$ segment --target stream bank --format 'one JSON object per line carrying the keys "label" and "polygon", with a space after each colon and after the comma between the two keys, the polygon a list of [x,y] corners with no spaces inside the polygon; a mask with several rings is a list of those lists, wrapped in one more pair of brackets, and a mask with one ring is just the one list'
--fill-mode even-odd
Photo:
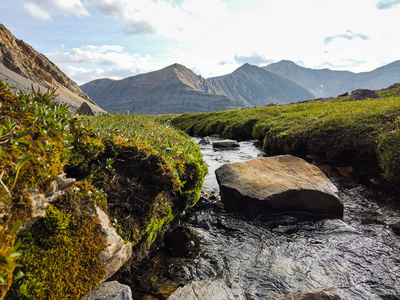
{"label": "stream bank", "polygon": [[337,288],[343,299],[400,299],[400,237],[394,233],[391,225],[400,221],[400,212],[395,203],[398,202],[398,195],[354,183],[345,183],[339,178],[331,180],[339,189],[345,208],[343,220],[338,219],[312,220],[300,222],[295,218],[286,216],[266,221],[246,221],[233,214],[226,212],[218,196],[218,187],[215,179],[214,170],[223,164],[246,160],[262,156],[262,152],[251,142],[241,142],[238,150],[214,151],[210,145],[201,145],[203,156],[210,170],[204,185],[204,197],[193,207],[171,225],[171,235],[176,239],[165,240],[158,250],[157,254],[149,259],[132,280],[135,286],[135,291],[137,299],[166,299],[173,290],[192,281],[207,280],[222,280],[230,287],[240,287],[245,299],[277,299],[289,293],[314,289]]}

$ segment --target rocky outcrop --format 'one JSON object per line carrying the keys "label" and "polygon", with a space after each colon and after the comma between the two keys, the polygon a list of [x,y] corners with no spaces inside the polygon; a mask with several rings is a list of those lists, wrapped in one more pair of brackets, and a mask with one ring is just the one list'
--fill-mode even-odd
{"label": "rocky outcrop", "polygon": [[105,249],[99,254],[99,260],[102,262],[103,266],[106,270],[106,274],[103,279],[104,280],[108,279],[120,269],[128,260],[132,254],[132,247],[131,243],[125,243],[123,239],[118,235],[114,227],[110,226],[110,222],[108,217],[100,208],[96,208],[97,215],[100,220],[102,228],[102,236],[104,240],[109,246]]}
{"label": "rocky outcrop", "polygon": [[213,148],[217,148],[221,149],[228,148],[235,148],[240,147],[239,143],[235,140],[226,139],[222,140],[216,141],[212,143]]}
{"label": "rocky outcrop", "polygon": [[294,214],[312,214],[326,216],[343,217],[343,205],[340,199],[338,190],[318,168],[299,158],[287,155],[256,159],[245,162],[224,165],[216,170],[217,181],[220,186],[221,200],[228,211],[239,213],[252,220],[258,216],[264,217],[275,213]]}
{"label": "rocky outcrop", "polygon": [[370,98],[371,99],[379,98],[379,96],[377,92],[373,90],[365,89],[358,89],[351,92],[351,95],[349,99],[347,99],[347,101],[356,100],[362,100]]}
{"label": "rocky outcrop", "polygon": [[329,289],[319,290],[312,290],[304,292],[301,292],[291,293],[279,299],[280,300],[341,300],[340,291],[336,288],[327,288]]}
{"label": "rocky outcrop", "polygon": [[87,294],[84,300],[132,300],[132,293],[130,288],[126,285],[121,284],[116,281],[106,282],[102,283],[97,287]]}
{"label": "rocky outcrop", "polygon": [[[32,82],[44,87],[46,89],[57,88],[57,94],[70,100],[79,106],[85,101],[96,111],[102,111],[80,88],[79,86],[66,75],[53,63],[45,56],[23,41],[15,38],[9,30],[4,25],[0,24],[0,64],[3,68],[0,69],[0,79],[4,81],[4,77],[11,78],[17,86],[22,85],[23,89],[30,88]],[[30,81],[25,82],[14,75],[19,75]]]}
{"label": "rocky outcrop", "polygon": [[95,115],[93,111],[89,105],[85,102],[84,101],[78,109],[77,109],[76,113],[80,115],[92,116]]}
{"label": "rocky outcrop", "polygon": [[240,288],[237,284],[233,284],[229,288],[226,283],[222,280],[208,281],[210,280],[203,280],[199,281],[194,281],[183,287],[177,289],[167,300],[222,300],[220,299],[229,300],[244,300],[245,298]]}
{"label": "rocky outcrop", "polygon": [[64,190],[73,184],[76,180],[72,178],[66,178],[66,173],[61,173],[63,174],[58,175],[55,181],[51,185],[50,189],[46,193],[46,194],[38,192],[37,188],[28,188],[22,191],[22,192],[26,199],[31,205],[30,215],[24,223],[21,229],[27,228],[37,220],[45,215],[48,207],[51,203],[55,201],[64,194]]}

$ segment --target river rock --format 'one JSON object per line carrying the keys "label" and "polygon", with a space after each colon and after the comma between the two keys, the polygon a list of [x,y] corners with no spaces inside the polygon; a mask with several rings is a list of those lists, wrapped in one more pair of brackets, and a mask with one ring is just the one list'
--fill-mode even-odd
{"label": "river rock", "polygon": [[221,199],[227,211],[240,213],[250,220],[260,216],[266,216],[277,213],[294,214],[311,214],[343,218],[343,204],[340,199],[338,190],[317,167],[299,158],[289,155],[278,156],[255,159],[250,161],[224,165],[215,171],[220,189]]}
{"label": "river rock", "polygon": [[98,257],[101,262],[106,270],[106,274],[103,279],[103,281],[109,278],[119,270],[132,255],[132,247],[131,243],[125,243],[123,239],[118,235],[114,227],[110,226],[110,222],[108,217],[101,209],[97,207],[96,211],[102,227],[102,236],[104,240],[109,246],[100,253]]}
{"label": "river rock", "polygon": [[224,139],[225,140],[221,140],[213,142],[213,145],[212,143],[213,148],[233,148],[240,147],[239,143],[236,140]]}
{"label": "river rock", "polygon": [[121,284],[116,281],[112,281],[108,282],[104,282],[87,294],[84,300],[132,300],[132,293],[130,288],[126,285]]}
{"label": "river rock", "polygon": [[280,300],[341,300],[340,291],[336,288],[327,288],[329,289],[319,290],[312,290],[304,292],[291,293],[279,299]]}
{"label": "river rock", "polygon": [[203,280],[199,281],[194,281],[188,284],[183,287],[178,288],[167,300],[222,300],[220,299],[229,300],[244,300],[245,298],[239,286],[234,283],[230,287],[222,280],[208,281],[210,280]]}
{"label": "river rock", "polygon": [[197,143],[200,145],[207,145],[211,144],[211,138],[209,137],[204,137]]}

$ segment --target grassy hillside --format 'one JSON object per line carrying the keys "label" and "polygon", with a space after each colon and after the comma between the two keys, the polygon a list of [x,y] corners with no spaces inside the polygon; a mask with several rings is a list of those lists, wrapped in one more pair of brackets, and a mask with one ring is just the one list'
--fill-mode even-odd
{"label": "grassy hillside", "polygon": [[290,153],[304,157],[308,155],[318,156],[321,160],[357,166],[360,172],[368,173],[380,178],[381,172],[385,179],[397,184],[400,183],[400,108],[399,87],[393,87],[389,89],[378,91],[381,98],[356,101],[344,101],[348,96],[339,97],[326,102],[320,100],[286,105],[234,110],[223,112],[161,116],[156,117],[158,121],[167,122],[191,135],[198,135],[202,136],[218,134],[225,138],[231,138],[240,140],[257,139],[262,142],[263,150],[268,154]]}
{"label": "grassy hillside", "polygon": [[[53,102],[53,92],[13,95],[10,88],[0,81],[0,298],[11,299],[79,299],[99,283],[105,272],[97,256],[106,246],[101,235],[101,228],[96,212],[96,207],[103,209],[109,216],[114,226],[125,240],[134,246],[133,263],[141,259],[165,224],[189,206],[194,205],[198,199],[207,168],[203,161],[198,147],[186,136],[166,125],[161,125],[140,117],[116,115],[81,118],[71,115],[65,105],[58,105]],[[58,174],[64,172],[78,180],[75,184],[62,189],[60,194],[50,205],[44,203],[45,194],[51,194],[51,187]],[[36,219],[37,207],[46,207],[46,215]]]}

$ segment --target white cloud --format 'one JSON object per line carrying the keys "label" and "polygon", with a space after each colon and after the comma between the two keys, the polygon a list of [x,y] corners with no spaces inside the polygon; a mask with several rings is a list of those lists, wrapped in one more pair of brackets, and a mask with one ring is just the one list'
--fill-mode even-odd
{"label": "white cloud", "polygon": [[369,36],[364,34],[358,33],[354,33],[350,30],[346,30],[346,33],[342,34],[335,35],[333,36],[329,36],[324,39],[324,43],[326,44],[330,43],[336,39],[340,38],[349,40],[353,40],[357,38],[364,40],[370,39],[369,38]]}
{"label": "white cloud", "polygon": [[26,9],[30,15],[31,15],[36,18],[41,20],[46,21],[52,20],[52,18],[50,14],[34,3],[30,2],[28,2],[24,4],[24,9]]}
{"label": "white cloud", "polygon": [[186,39],[192,39],[209,33],[211,28],[218,29],[219,25],[225,21],[228,14],[228,8],[225,2],[221,0],[205,0],[201,1],[195,0],[183,0],[179,4],[175,2],[166,0],[160,0],[156,1],[150,0],[133,1],[129,0],[88,0],[84,3],[93,7],[105,15],[122,21],[126,32],[130,34],[155,33],[171,39],[175,39],[179,40]]}
{"label": "white cloud", "polygon": [[[99,19],[88,25],[94,26],[92,43],[101,44],[114,43],[125,46],[83,46],[77,43],[74,49],[51,54],[54,62],[65,68],[70,65],[84,76],[98,75],[99,70],[103,70],[102,75],[120,79],[121,74],[135,74],[159,69],[176,62],[186,66],[204,77],[223,75],[231,72],[245,62],[264,65],[270,62],[288,59],[311,68],[328,66],[337,69],[348,69],[354,71],[366,71],[399,58],[397,52],[399,39],[397,33],[400,26],[399,11],[393,4],[399,0],[356,0],[352,1],[344,0],[289,0],[285,1],[267,0],[84,0],[29,0],[41,9],[50,7],[49,14],[54,17],[56,11],[66,14],[82,15],[97,10],[96,15]],[[393,9],[377,9],[377,3],[385,4]],[[115,28],[120,31],[111,37]],[[135,49],[129,54],[126,49]],[[99,18],[98,12],[104,16]]]}
{"label": "white cloud", "polygon": [[63,70],[69,76],[81,84],[100,77],[105,77],[113,79],[120,79],[141,73],[155,70],[164,66],[159,63],[155,63],[153,57],[136,53],[132,54],[125,51],[123,47],[116,45],[103,45],[101,46],[87,45],[79,48],[74,48],[70,51],[60,51],[53,53],[47,53],[46,56]]}
{"label": "white cloud", "polygon": [[24,3],[24,7],[33,17],[41,19],[46,21],[54,19],[51,17],[59,13],[63,14],[66,17],[70,15],[84,16],[88,16],[89,12],[85,8],[80,0],[33,0]]}

